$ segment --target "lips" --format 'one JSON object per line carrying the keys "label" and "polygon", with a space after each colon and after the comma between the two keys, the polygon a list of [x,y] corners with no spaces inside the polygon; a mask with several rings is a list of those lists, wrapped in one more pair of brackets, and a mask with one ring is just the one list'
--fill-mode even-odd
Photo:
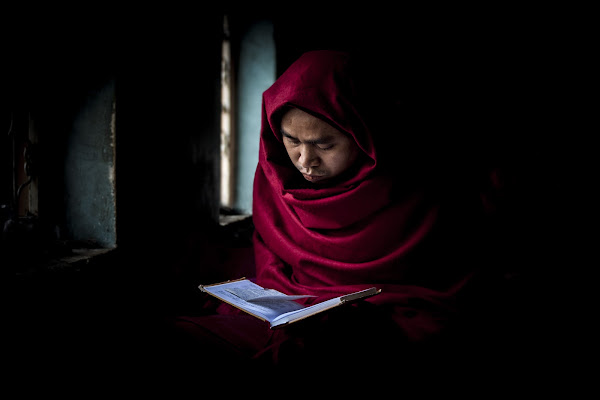
{"label": "lips", "polygon": [[324,177],[321,176],[313,175],[304,174],[303,172],[302,176],[303,175],[305,179],[311,182],[315,182],[320,180]]}

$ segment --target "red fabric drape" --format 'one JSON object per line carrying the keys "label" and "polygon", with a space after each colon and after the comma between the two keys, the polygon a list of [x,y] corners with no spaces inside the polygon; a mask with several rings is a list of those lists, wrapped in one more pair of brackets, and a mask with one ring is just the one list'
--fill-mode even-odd
{"label": "red fabric drape", "polygon": [[[477,271],[479,212],[483,210],[476,202],[479,197],[475,193],[441,185],[417,185],[402,181],[407,172],[384,170],[375,145],[383,135],[403,135],[401,125],[390,126],[384,131],[371,129],[360,106],[370,102],[358,98],[359,91],[353,80],[352,58],[348,53],[333,51],[312,51],[301,55],[263,95],[259,159],[254,182],[253,217],[255,228],[254,244],[258,284],[288,293],[317,294],[317,301],[373,286],[381,288],[383,292],[367,301],[391,311],[393,318],[414,340],[440,330],[445,320],[460,309],[456,299]],[[324,120],[354,138],[362,152],[359,165],[349,174],[327,186],[312,187],[292,165],[286,153],[279,130],[279,119],[283,110],[290,106],[300,108]]]}

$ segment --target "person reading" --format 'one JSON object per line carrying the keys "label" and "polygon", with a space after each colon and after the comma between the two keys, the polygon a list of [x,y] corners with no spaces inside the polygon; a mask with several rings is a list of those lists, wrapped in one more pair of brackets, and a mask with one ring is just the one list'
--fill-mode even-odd
{"label": "person reading", "polygon": [[364,80],[356,79],[359,68],[351,54],[340,51],[316,50],[304,53],[263,93],[259,159],[254,180],[253,211],[256,284],[290,295],[310,295],[297,301],[306,305],[376,286],[382,293],[364,300],[277,330],[270,330],[268,325],[225,304],[217,304],[209,315],[183,318],[179,323],[198,337],[218,342],[219,354],[271,365],[309,365],[323,361],[334,363],[400,358],[439,340],[470,305],[472,288],[486,262],[484,226],[488,210],[479,190],[458,182],[449,189],[447,181],[419,179],[432,176],[418,171],[429,166],[415,155],[416,149],[401,147],[404,131],[401,117],[377,115],[376,98],[362,98],[368,90]]}

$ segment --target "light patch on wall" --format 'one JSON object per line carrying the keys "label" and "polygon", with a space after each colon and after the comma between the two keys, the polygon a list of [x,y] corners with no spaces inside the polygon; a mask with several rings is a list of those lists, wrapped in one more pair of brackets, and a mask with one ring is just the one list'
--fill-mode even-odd
{"label": "light patch on wall", "polygon": [[222,43],[221,76],[221,116],[220,151],[220,195],[221,207],[229,208],[233,206],[234,202],[234,186],[235,184],[233,172],[234,168],[234,160],[233,155],[235,154],[234,141],[234,136],[232,131],[231,71],[231,53],[229,37],[228,21],[225,15],[224,22],[224,39]]}
{"label": "light patch on wall", "polygon": [[116,247],[116,231],[114,166],[115,146],[115,111],[114,107],[115,91],[115,81],[110,81],[103,87],[89,94],[81,106],[70,133],[65,162],[65,177],[66,227],[70,239],[88,241],[103,247]]}

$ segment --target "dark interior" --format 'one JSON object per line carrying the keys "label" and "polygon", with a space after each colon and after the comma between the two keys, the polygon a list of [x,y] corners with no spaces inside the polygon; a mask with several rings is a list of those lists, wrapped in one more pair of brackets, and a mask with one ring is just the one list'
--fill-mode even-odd
{"label": "dark interior", "polygon": [[[22,236],[3,236],[0,264],[8,279],[11,338],[6,347],[13,355],[10,368],[19,377],[106,375],[99,366],[110,364],[112,372],[152,369],[162,356],[170,362],[191,362],[184,357],[168,358],[172,344],[167,321],[171,316],[198,313],[198,284],[253,274],[250,219],[223,226],[219,224],[218,172],[219,152],[219,79],[223,12],[192,13],[146,9],[135,12],[116,11],[67,17],[23,19],[32,30],[11,25],[3,82],[3,115],[34,115],[39,129],[40,218]],[[587,214],[585,166],[579,163],[588,149],[580,139],[581,123],[577,117],[590,106],[567,101],[578,82],[560,78],[566,69],[580,64],[579,52],[563,34],[525,20],[512,23],[483,16],[479,20],[383,13],[348,16],[306,13],[230,12],[233,44],[251,22],[261,17],[273,21],[278,75],[305,50],[320,48],[348,49],[363,52],[385,114],[399,100],[414,120],[415,130],[436,143],[428,155],[431,168],[455,161],[462,172],[476,174],[490,164],[503,166],[508,189],[497,237],[507,245],[501,261],[506,287],[490,344],[506,339],[509,347],[538,361],[548,356],[540,342],[557,335],[551,315],[564,304],[555,294],[560,282],[578,282],[579,276],[570,266],[577,259],[581,216]],[[80,101],[113,78],[116,83],[116,247],[98,256],[60,264],[73,248],[87,245],[47,235],[47,227],[61,224],[64,212],[62,163],[68,141],[64,133],[77,114]],[[12,194],[9,140],[2,137],[2,202],[9,203]],[[3,224],[11,217],[3,207]]]}

